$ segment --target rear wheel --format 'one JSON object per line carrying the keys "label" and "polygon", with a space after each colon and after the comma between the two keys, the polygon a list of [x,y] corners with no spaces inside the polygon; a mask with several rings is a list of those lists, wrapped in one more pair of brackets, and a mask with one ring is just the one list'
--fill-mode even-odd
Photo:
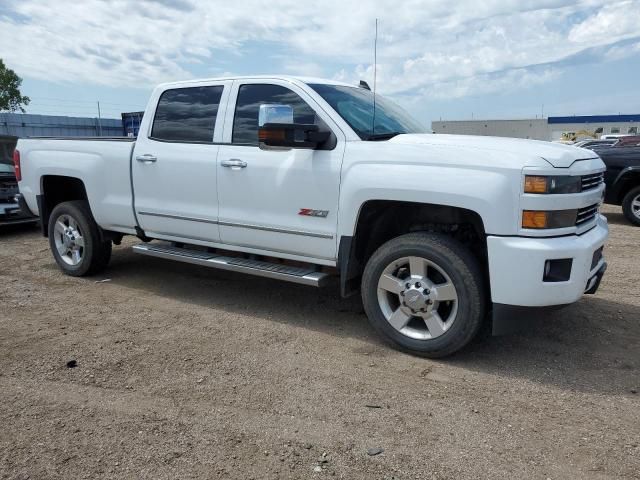
{"label": "rear wheel", "polygon": [[444,235],[425,233],[412,233],[394,239],[381,246],[368,261],[363,275],[362,286],[363,303],[370,322],[377,331],[396,345],[409,352],[428,357],[442,357],[453,353],[468,344],[477,333],[484,317],[483,278],[477,261],[466,248],[453,239]]}
{"label": "rear wheel", "polygon": [[622,205],[623,212],[626,218],[633,224],[640,227],[640,186],[637,186],[629,191],[625,196],[623,200]]}
{"label": "rear wheel", "polygon": [[48,230],[50,246],[55,260],[64,273],[73,276],[83,276],[97,273],[106,267],[111,257],[111,241],[101,241],[100,230],[93,217],[86,201],[71,201],[58,204],[53,210],[50,216]]}

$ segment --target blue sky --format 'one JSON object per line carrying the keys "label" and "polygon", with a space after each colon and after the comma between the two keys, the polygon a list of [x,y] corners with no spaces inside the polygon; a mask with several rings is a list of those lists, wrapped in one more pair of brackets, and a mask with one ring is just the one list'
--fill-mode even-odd
{"label": "blue sky", "polygon": [[640,113],[640,0],[609,1],[576,0],[463,0],[449,2],[430,0],[353,2],[348,0],[316,2],[286,0],[225,2],[186,0],[88,0],[65,4],[35,0],[0,0],[0,57],[23,78],[23,93],[32,98],[29,113],[95,116],[99,99],[103,117],[119,117],[120,112],[144,109],[151,89],[159,82],[237,74],[286,73],[334,78],[355,83],[361,78],[372,82],[374,22],[379,17],[378,80],[379,92],[395,99],[428,126],[432,120],[443,119],[534,117],[540,115]]}

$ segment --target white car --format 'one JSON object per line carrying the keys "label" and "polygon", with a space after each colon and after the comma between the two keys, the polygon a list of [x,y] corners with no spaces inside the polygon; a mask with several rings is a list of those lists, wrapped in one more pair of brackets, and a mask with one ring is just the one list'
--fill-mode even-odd
{"label": "white car", "polygon": [[142,254],[316,286],[337,277],[344,296],[360,292],[372,327],[403,350],[426,356],[444,356],[459,350],[472,339],[485,319],[494,318],[494,326],[521,323],[525,315],[543,307],[569,304],[596,290],[606,267],[602,251],[609,232],[605,218],[598,213],[604,190],[602,161],[593,151],[545,142],[514,139],[430,134],[398,106],[382,97],[365,88],[328,80],[276,76],[272,77],[239,77],[164,84],[154,90],[144,115],[138,138],[96,139],[36,138],[19,140],[15,161],[24,200],[33,213],[39,214],[56,262],[65,273],[76,276],[94,274],[108,265],[112,243],[119,243],[123,235],[136,235],[144,242],[133,249]]}

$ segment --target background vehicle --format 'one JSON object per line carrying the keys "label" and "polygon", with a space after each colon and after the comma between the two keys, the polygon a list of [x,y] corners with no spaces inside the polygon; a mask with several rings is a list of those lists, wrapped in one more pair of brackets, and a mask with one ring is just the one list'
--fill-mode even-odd
{"label": "background vehicle", "polygon": [[600,138],[595,140],[582,140],[577,142],[572,145],[580,148],[587,148],[592,149],[601,147],[605,147],[614,145],[618,141],[613,139],[601,140]]}
{"label": "background vehicle", "polygon": [[618,139],[623,138],[629,136],[633,136],[633,134],[622,134],[619,133],[615,134],[604,134],[600,136],[600,139]]}
{"label": "background vehicle", "polygon": [[623,146],[610,147],[595,150],[605,163],[607,167],[605,175],[606,189],[605,202],[610,204],[621,205],[625,216],[633,225],[640,226],[640,147],[635,141]]}
{"label": "background vehicle", "polygon": [[136,139],[80,140],[34,138],[19,141],[14,163],[22,176],[20,187],[29,208],[40,215],[56,262],[67,275],[83,276],[102,270],[109,261],[112,242],[118,243],[124,234],[136,235],[144,242],[133,249],[142,254],[317,286],[336,276],[344,296],[360,292],[370,322],[387,340],[412,353],[429,356],[446,356],[465,346],[475,335],[489,310],[495,325],[521,322],[526,312],[535,314],[539,307],[568,304],[597,289],[606,267],[602,251],[609,230],[598,210],[604,190],[602,161],[591,150],[517,139],[429,134],[401,108],[381,97],[367,89],[333,81],[287,77],[243,77],[164,84],[153,91]]}
{"label": "background vehicle", "polygon": [[18,138],[9,136],[0,136],[0,226],[9,224],[28,223],[35,223],[38,219],[23,211],[18,203],[18,184],[12,159],[13,152]]}

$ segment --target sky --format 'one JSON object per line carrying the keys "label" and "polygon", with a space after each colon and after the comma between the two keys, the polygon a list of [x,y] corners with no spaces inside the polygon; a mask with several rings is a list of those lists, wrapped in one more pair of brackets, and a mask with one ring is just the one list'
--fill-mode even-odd
{"label": "sky", "polygon": [[324,0],[320,2],[285,0],[256,1],[140,0],[84,0],[80,1],[0,0],[0,58],[23,79],[22,93],[32,98],[28,113],[97,116],[97,101],[103,117],[119,118],[121,112],[143,110],[153,86],[168,81],[250,74],[290,74],[337,79],[356,84],[361,78],[373,85],[375,21],[378,17],[377,91],[401,104],[426,126],[437,119],[533,118],[537,116],[640,113],[640,0],[607,1],[583,0],[405,0]]}

